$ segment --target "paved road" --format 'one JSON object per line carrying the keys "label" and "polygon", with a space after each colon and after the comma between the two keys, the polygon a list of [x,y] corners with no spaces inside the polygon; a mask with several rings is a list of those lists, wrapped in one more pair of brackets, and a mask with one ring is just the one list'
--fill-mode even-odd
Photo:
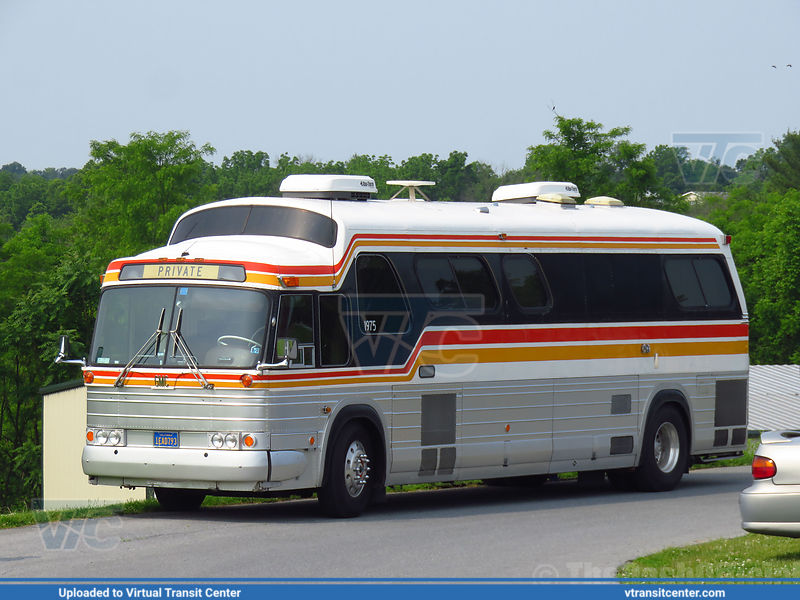
{"label": "paved road", "polygon": [[[615,492],[607,485],[580,488],[575,482],[548,483],[540,489],[473,488],[390,494],[387,503],[354,520],[332,520],[320,517],[315,500],[204,509],[188,515],[156,513],[73,523],[73,537],[60,535],[67,529],[30,527],[0,532],[0,577],[97,578],[279,578],[536,577],[609,577],[622,562],[666,547],[741,535],[737,496],[750,482],[749,467],[692,471],[673,492],[653,494]],[[47,549],[60,543],[64,549]]]}

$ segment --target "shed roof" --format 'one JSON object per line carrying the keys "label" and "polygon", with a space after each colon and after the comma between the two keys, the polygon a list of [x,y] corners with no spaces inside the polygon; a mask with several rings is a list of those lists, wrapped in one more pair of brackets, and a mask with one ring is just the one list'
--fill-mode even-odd
{"label": "shed roof", "polygon": [[769,430],[800,429],[800,365],[758,365],[750,367],[749,390],[748,429],[753,430]]}

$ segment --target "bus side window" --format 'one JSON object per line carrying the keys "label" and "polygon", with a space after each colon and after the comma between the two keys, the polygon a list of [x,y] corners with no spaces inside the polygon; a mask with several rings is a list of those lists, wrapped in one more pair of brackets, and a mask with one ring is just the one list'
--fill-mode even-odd
{"label": "bus side window", "polygon": [[356,266],[358,311],[361,331],[366,334],[402,334],[407,332],[410,324],[410,313],[396,275],[392,267],[383,255],[359,255]]}
{"label": "bus side window", "polygon": [[504,275],[514,298],[519,307],[526,310],[546,308],[548,302],[547,293],[544,283],[534,260],[529,255],[508,255],[503,258],[502,266]]}
{"label": "bus side window", "polygon": [[704,309],[717,308],[724,308],[730,306],[733,297],[727,283],[721,264],[715,257],[708,256],[700,257],[670,257],[665,260],[664,266],[668,282],[676,300],[682,308]]}
{"label": "bus side window", "polygon": [[293,367],[301,366],[310,367],[315,366],[314,359],[313,312],[313,296],[305,295],[283,295],[280,299],[276,338],[291,338],[297,340],[298,348],[298,359],[292,362]]}
{"label": "bus side window", "polygon": [[497,307],[499,296],[492,277],[485,262],[476,255],[424,255],[417,258],[415,265],[416,274],[424,294],[431,306],[441,310],[466,311],[479,314]]}
{"label": "bus side window", "polygon": [[338,294],[319,295],[320,350],[320,366],[343,366],[348,364],[350,356],[350,341],[348,333],[347,317],[349,310],[346,297]]}

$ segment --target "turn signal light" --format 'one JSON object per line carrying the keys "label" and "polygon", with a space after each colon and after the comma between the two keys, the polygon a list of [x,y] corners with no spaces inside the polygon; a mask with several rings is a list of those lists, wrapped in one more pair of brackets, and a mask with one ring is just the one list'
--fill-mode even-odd
{"label": "turn signal light", "polygon": [[752,465],[752,475],[755,480],[766,479],[774,477],[777,471],[776,465],[772,459],[760,456],[755,456]]}
{"label": "turn signal light", "polygon": [[92,384],[94,380],[94,376],[93,372],[89,371],[84,371],[83,376],[84,382],[87,384]]}
{"label": "turn signal light", "polygon": [[295,276],[279,276],[279,281],[282,287],[297,287],[299,284],[299,277]]}
{"label": "turn signal light", "polygon": [[92,430],[88,430],[86,434],[86,438],[88,442],[93,442],[94,440],[94,433]]}
{"label": "turn signal light", "polygon": [[252,386],[253,384],[253,378],[251,375],[247,374],[243,374],[240,379],[243,386],[243,387],[248,388]]}
{"label": "turn signal light", "polygon": [[245,447],[253,447],[255,444],[255,439],[253,436],[249,435],[245,435],[242,441]]}

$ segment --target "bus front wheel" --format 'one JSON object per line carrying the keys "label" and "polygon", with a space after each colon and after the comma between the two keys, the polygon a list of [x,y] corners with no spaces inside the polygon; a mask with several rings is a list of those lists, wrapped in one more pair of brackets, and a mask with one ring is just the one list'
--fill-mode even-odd
{"label": "bus front wheel", "polygon": [[331,450],[330,462],[325,484],[318,491],[318,499],[324,512],[330,516],[338,518],[350,518],[358,516],[364,511],[369,501],[371,487],[368,482],[370,470],[369,464],[372,453],[371,439],[364,427],[356,423],[351,423],[344,426],[335,441]]}
{"label": "bus front wheel", "polygon": [[686,427],[678,410],[670,405],[660,408],[647,425],[644,436],[640,464],[632,475],[636,485],[641,491],[668,491],[674,489],[681,479],[686,465],[688,449]]}

